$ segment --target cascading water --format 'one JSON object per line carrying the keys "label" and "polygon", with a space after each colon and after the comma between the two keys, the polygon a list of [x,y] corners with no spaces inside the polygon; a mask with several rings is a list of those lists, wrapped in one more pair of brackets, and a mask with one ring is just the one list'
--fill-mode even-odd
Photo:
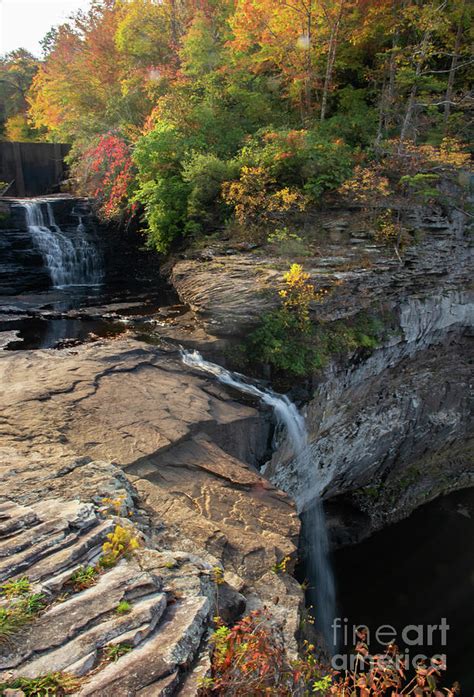
{"label": "cascading water", "polygon": [[54,287],[59,287],[79,285],[95,285],[101,283],[103,276],[103,269],[101,256],[97,248],[86,236],[86,231],[80,216],[77,228],[71,235],[66,235],[56,223],[52,204],[48,201],[42,200],[26,200],[18,203],[25,211],[26,223],[34,244],[40,252],[50,275],[51,281]]}
{"label": "cascading water", "polygon": [[[309,576],[315,579],[314,597],[316,619],[328,651],[334,651],[336,643],[332,628],[336,610],[335,584],[329,554],[329,542],[322,500],[318,498],[305,514],[306,541],[309,547],[308,554],[308,566]],[[311,456],[306,425],[304,417],[286,395],[282,395],[267,389],[261,389],[246,381],[245,376],[228,371],[220,366],[205,360],[199,352],[181,350],[182,361],[186,365],[203,371],[216,377],[219,382],[256,397],[273,409],[278,425],[282,425],[286,428],[287,438],[295,459],[299,462],[302,469],[307,469]]]}

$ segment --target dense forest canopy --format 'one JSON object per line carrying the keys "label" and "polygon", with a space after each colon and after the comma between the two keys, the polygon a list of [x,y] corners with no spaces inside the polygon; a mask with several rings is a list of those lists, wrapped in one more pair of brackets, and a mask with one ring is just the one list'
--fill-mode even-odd
{"label": "dense forest canopy", "polygon": [[150,244],[160,251],[167,251],[175,239],[230,225],[245,230],[278,230],[285,221],[343,185],[348,193],[365,188],[380,196],[388,174],[389,185],[397,184],[389,174],[428,175],[441,163],[463,166],[471,121],[472,96],[468,89],[472,70],[472,5],[464,0],[95,0],[88,11],[75,13],[68,23],[52,29],[43,41],[43,58],[39,61],[21,49],[4,57],[0,65],[0,84],[4,138],[23,140],[48,140],[72,142],[73,172],[83,192],[98,197],[104,217],[119,218],[138,210],[146,222]]}

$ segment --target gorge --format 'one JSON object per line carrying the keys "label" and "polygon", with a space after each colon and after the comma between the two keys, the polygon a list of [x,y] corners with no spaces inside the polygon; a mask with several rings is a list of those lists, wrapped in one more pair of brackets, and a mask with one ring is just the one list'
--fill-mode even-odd
{"label": "gorge", "polygon": [[[347,578],[361,576],[368,590],[381,580],[363,572],[377,553],[368,547],[376,530],[396,536],[397,522],[436,497],[473,486],[468,385],[472,368],[469,347],[473,311],[468,288],[472,270],[466,218],[455,211],[407,211],[421,239],[406,250],[402,263],[362,234],[358,210],[326,210],[316,228],[320,254],[305,261],[314,283],[331,289],[317,311],[325,323],[339,322],[375,306],[386,322],[385,336],[376,349],[355,351],[325,367],[311,384],[295,381],[285,396],[274,391],[267,381],[234,373],[231,347],[276,300],[265,289],[280,277],[280,260],[259,253],[211,248],[174,261],[169,275],[175,290],[158,278],[151,260],[148,275],[131,263],[139,251],[129,248],[117,270],[110,263],[107,232],[99,229],[86,200],[60,196],[37,200],[1,202],[9,217],[2,224],[0,336],[2,491],[0,499],[4,553],[52,599],[40,629],[28,629],[27,650],[1,654],[2,675],[34,675],[45,665],[86,678],[77,694],[112,694],[119,684],[129,684],[130,694],[195,694],[208,668],[205,643],[216,600],[211,570],[222,567],[224,583],[218,587],[219,612],[230,621],[259,606],[270,609],[289,655],[295,655],[304,593],[291,574],[298,553],[300,580],[308,579],[307,603],[314,606],[317,628],[332,651],[332,621],[340,610],[358,605],[348,590]],[[121,566],[127,597],[138,598],[136,615],[124,625],[93,608],[82,628],[68,626],[67,601],[56,640],[54,601],[78,566],[97,560],[99,538],[112,527],[98,515],[104,500],[121,500],[114,522],[129,516],[146,542],[136,569],[131,561]],[[136,648],[119,662],[94,673],[105,640],[127,638]],[[469,654],[463,663],[456,655],[456,676],[470,689]],[[429,579],[404,578],[408,596]],[[148,671],[150,653],[159,645],[156,674]],[[450,611],[439,596],[432,601],[439,617]],[[118,594],[112,571],[99,582]],[[329,558],[329,545],[335,558],[335,589]],[[466,521],[473,514],[470,497],[465,499]],[[0,567],[0,581],[8,579],[7,568]],[[374,621],[385,623],[383,611]]]}

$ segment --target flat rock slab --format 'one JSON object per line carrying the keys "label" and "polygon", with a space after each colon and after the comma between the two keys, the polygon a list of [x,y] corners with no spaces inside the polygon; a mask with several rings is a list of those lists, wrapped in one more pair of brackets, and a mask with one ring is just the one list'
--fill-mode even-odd
{"label": "flat rock slab", "polygon": [[299,521],[290,499],[249,467],[229,455],[213,443],[208,436],[201,434],[174,447],[128,466],[126,470],[141,496],[159,519],[166,524],[167,529],[179,531],[182,548],[195,549],[197,545],[225,563],[226,570],[233,572],[248,582],[254,581],[286,556],[294,554],[299,530]]}
{"label": "flat rock slab", "polygon": [[[233,449],[232,454],[249,461],[262,454],[266,441],[267,425],[254,408],[240,404],[230,397],[229,392],[182,365],[178,357],[130,339],[96,343],[59,351],[44,350],[0,353],[0,412],[1,446],[11,445],[17,452],[31,455],[33,450],[55,458],[72,455],[112,461],[124,466],[140,457],[153,453],[191,435],[198,430],[211,433],[217,443]],[[236,423],[243,426],[238,435],[247,434],[245,439],[233,437],[232,432]]]}

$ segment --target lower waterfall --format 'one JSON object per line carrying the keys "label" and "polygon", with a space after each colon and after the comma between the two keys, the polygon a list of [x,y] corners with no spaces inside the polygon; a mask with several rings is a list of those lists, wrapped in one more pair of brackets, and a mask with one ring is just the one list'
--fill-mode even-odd
{"label": "lower waterfall", "polygon": [[[336,611],[336,598],[334,577],[329,557],[329,541],[322,499],[318,498],[313,503],[311,509],[305,512],[306,530],[305,539],[308,546],[308,567],[311,577],[315,579],[315,586],[310,593],[310,597],[314,598],[314,608],[316,621],[328,651],[334,651],[336,642],[333,634],[332,625]],[[296,406],[287,396],[276,393],[271,390],[260,388],[248,382],[245,376],[231,372],[216,364],[205,360],[198,351],[188,351],[181,349],[181,356],[184,364],[215,376],[218,381],[247,394],[253,395],[272,408],[278,424],[285,427],[289,445],[296,460],[301,462],[301,466],[307,468],[311,453],[308,442],[308,436],[305,419]]]}
{"label": "lower waterfall", "polygon": [[93,285],[101,283],[103,276],[103,266],[101,256],[96,246],[86,237],[86,231],[80,216],[76,229],[70,234],[66,234],[56,222],[51,201],[40,199],[34,200],[22,200],[18,205],[25,210],[26,224],[34,245],[38,249],[42,256],[54,287],[59,287],[79,285]]}

